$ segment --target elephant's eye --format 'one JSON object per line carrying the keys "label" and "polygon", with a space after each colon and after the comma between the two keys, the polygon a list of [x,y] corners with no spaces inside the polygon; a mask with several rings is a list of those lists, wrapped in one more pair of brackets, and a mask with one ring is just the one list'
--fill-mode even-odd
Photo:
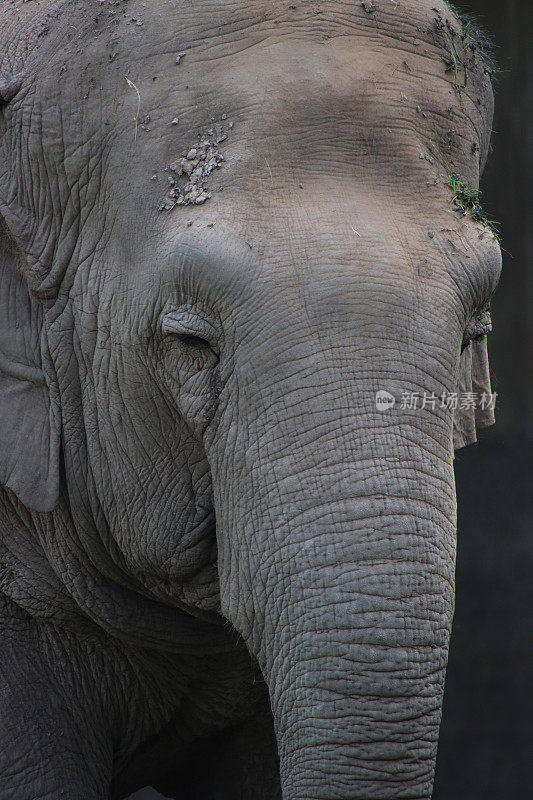
{"label": "elephant's eye", "polygon": [[184,333],[176,334],[177,340],[188,347],[198,349],[211,347],[210,343],[205,339],[199,336],[191,334]]}
{"label": "elephant's eye", "polygon": [[217,332],[214,326],[210,323],[205,314],[187,309],[166,313],[161,322],[161,329],[164,337],[181,345],[186,349],[199,355],[203,352],[211,351],[216,353]]}
{"label": "elephant's eye", "polygon": [[492,331],[492,322],[490,313],[488,310],[484,310],[471,320],[464,334],[461,351],[463,352],[472,341],[480,338],[488,334]]}

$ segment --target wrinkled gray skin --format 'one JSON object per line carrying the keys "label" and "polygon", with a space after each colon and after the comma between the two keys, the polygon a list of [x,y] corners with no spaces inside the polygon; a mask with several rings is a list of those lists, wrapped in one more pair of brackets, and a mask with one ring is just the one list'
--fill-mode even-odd
{"label": "wrinkled gray skin", "polygon": [[[446,172],[451,168],[475,187],[488,147],[493,97],[479,57],[456,35],[456,56],[469,64],[466,73],[445,69],[451,35],[432,5],[456,32],[461,25],[441,0],[285,2],[278,1],[3,2],[0,93],[1,343],[0,479],[2,624],[0,655],[0,795],[3,800],[96,800],[122,797],[148,783],[177,798],[320,800],[430,798],[453,605],[455,534],[453,443],[464,445],[489,418],[443,408],[375,410],[374,394],[488,389],[483,314],[501,269],[498,245],[481,225],[454,212]],[[211,197],[206,203],[157,211],[169,196],[168,166],[218,124],[227,138],[216,146],[225,161],[204,180]]]}

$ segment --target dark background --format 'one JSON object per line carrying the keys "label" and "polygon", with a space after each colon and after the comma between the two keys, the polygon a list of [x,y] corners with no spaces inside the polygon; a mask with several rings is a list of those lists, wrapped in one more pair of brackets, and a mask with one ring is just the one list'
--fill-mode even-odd
{"label": "dark background", "polygon": [[[504,252],[504,269],[501,283],[493,301],[494,331],[489,342],[494,389],[498,392],[497,426],[481,433],[479,444],[457,453],[456,476],[459,510],[456,609],[445,696],[434,800],[528,800],[533,797],[533,494],[530,489],[533,472],[533,162],[533,0],[456,0],[455,6],[472,13],[482,22],[496,45],[496,113],[491,154],[483,181],[487,217],[500,221]],[[134,796],[136,800],[157,796],[144,792]]]}
{"label": "dark background", "polygon": [[484,197],[489,217],[500,221],[504,252],[504,272],[492,304],[494,329],[489,344],[494,388],[498,392],[497,425],[481,434],[479,444],[456,454],[456,478],[459,509],[456,608],[446,687],[434,800],[528,800],[533,797],[533,497],[531,486],[533,471],[533,4],[531,0],[456,0],[455,6],[473,13],[489,32],[496,46],[496,112],[491,154],[483,180]]}

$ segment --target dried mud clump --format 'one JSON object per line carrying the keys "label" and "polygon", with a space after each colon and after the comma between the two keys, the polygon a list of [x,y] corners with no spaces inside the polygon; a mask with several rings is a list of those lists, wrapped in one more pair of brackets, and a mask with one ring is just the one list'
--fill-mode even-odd
{"label": "dried mud clump", "polygon": [[218,151],[218,144],[227,137],[219,135],[213,140],[206,139],[193,146],[178,159],[168,166],[168,170],[172,173],[169,177],[169,191],[164,201],[159,207],[159,211],[170,211],[176,206],[201,205],[212,196],[207,187],[207,180],[213,171],[220,168],[224,158]]}

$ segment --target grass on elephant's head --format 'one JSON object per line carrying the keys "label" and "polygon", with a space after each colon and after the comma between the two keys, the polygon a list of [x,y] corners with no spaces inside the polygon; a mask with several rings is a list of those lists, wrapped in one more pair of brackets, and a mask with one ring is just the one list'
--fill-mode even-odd
{"label": "grass on elephant's head", "polygon": [[[477,53],[480,57],[482,69],[487,76],[492,79],[496,72],[493,54],[494,50],[494,43],[483,27],[472,15],[456,8],[452,2],[444,0],[445,4],[459,21],[461,28],[459,32],[449,19],[444,19],[439,11],[435,8],[437,15],[434,20],[435,31],[442,35],[448,55],[442,58],[446,65],[446,71],[453,73],[453,86],[458,95],[466,88],[469,70]],[[470,59],[462,60],[458,53],[456,42],[459,38],[470,53]],[[460,77],[463,70],[464,75]]]}
{"label": "grass on elephant's head", "polygon": [[498,223],[487,218],[482,207],[482,192],[478,189],[474,189],[462,180],[458,174],[450,172],[449,181],[453,194],[452,202],[453,201],[455,210],[463,216],[469,215],[475,221],[480,223],[490,231],[500,245],[501,242],[498,227]]}

